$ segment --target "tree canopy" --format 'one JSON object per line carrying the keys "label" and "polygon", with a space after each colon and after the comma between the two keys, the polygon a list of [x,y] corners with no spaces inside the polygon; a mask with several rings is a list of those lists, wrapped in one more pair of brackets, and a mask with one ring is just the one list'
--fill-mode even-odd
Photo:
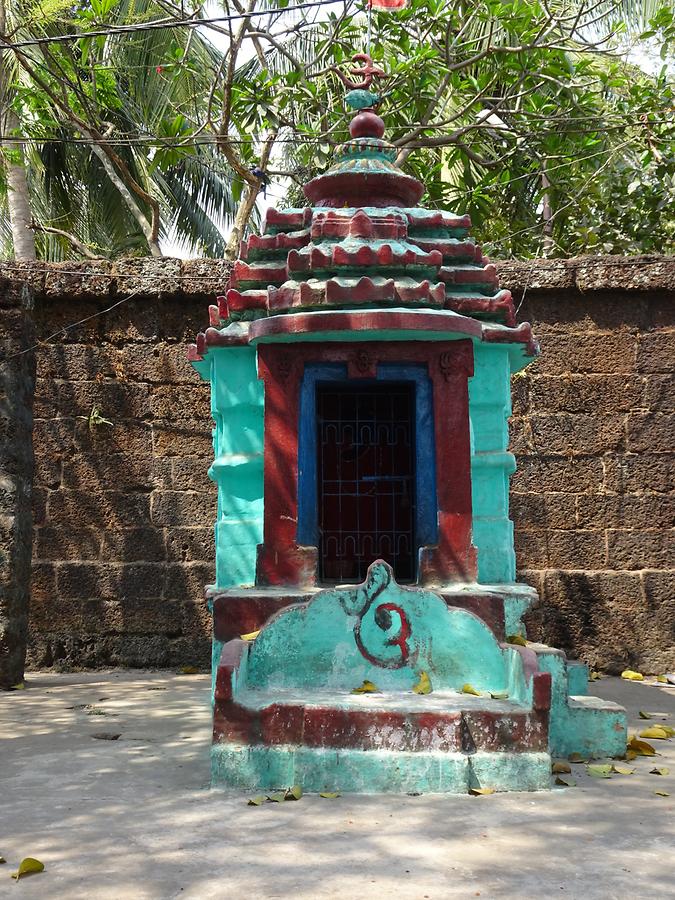
{"label": "tree canopy", "polygon": [[[235,255],[244,229],[255,225],[255,204],[263,182],[251,169],[267,171],[277,202],[302,204],[301,184],[328,166],[333,148],[348,136],[343,88],[336,75],[367,42],[367,14],[362,3],[340,0],[290,4],[285,0],[224,0],[223,5],[189,8],[169,0],[91,0],[75,5],[65,0],[0,0],[6,5],[1,64],[6,170],[24,165],[39,253],[47,258],[129,252],[159,254],[169,238],[205,255]],[[495,0],[410,0],[404,11],[372,13],[372,57],[388,73],[380,87],[388,138],[398,149],[398,163],[427,183],[426,204],[471,213],[476,233],[492,256],[573,255],[583,253],[672,252],[675,246],[675,183],[673,61],[675,22],[672,0],[516,0],[506,3]],[[2,218],[6,239],[10,236],[11,215]]]}

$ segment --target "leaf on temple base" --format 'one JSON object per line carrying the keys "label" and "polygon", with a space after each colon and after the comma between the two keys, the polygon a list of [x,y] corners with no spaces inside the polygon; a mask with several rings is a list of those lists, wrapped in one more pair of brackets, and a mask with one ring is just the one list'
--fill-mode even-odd
{"label": "leaf on temple base", "polygon": [[199,672],[198,667],[187,665],[181,667],[180,670],[181,674],[188,675],[198,674]]}
{"label": "leaf on temple base", "polygon": [[461,690],[462,693],[471,695],[480,696],[480,692],[475,689],[471,684],[465,683]]}
{"label": "leaf on temple base", "polygon": [[286,801],[286,791],[279,791],[281,792],[276,792],[272,794],[268,795],[267,799],[272,802],[280,803]]}
{"label": "leaf on temple base", "polygon": [[254,806],[260,806],[265,803],[267,799],[265,795],[258,795],[247,800],[247,805]]}
{"label": "leaf on temple base", "polygon": [[339,792],[322,792],[318,795],[322,798],[329,799],[336,799],[341,796]]}
{"label": "leaf on temple base", "polygon": [[470,788],[469,791],[470,794],[476,796],[489,795],[495,793],[495,788]]}
{"label": "leaf on temple base", "polygon": [[656,767],[650,770],[650,774],[653,774],[663,776],[667,776],[670,772],[669,768],[665,767]]}
{"label": "leaf on temple base", "polygon": [[296,784],[286,790],[285,795],[285,800],[289,801],[293,800],[295,801],[300,800],[303,794],[302,787]]}
{"label": "leaf on temple base", "polygon": [[671,793],[664,791],[654,791],[655,795],[663,797],[669,797]]}
{"label": "leaf on temple base", "polygon": [[612,772],[622,775],[630,775],[634,774],[634,770],[627,767],[622,766],[612,765]]}
{"label": "leaf on temple base", "polygon": [[589,757],[585,757],[577,752],[573,752],[568,755],[568,760],[572,763],[589,763]]}
{"label": "leaf on temple base", "polygon": [[564,774],[571,773],[571,767],[568,762],[561,761],[557,761],[552,764],[552,774]]}
{"label": "leaf on temple base", "polygon": [[44,864],[35,858],[27,857],[21,861],[16,872],[11,873],[11,877],[18,880],[20,878],[26,875],[38,873],[44,871]]}
{"label": "leaf on temple base", "polygon": [[351,694],[357,694],[378,693],[380,692],[376,685],[372,682],[368,680],[364,680],[361,686],[356,688],[352,689]]}
{"label": "leaf on temple base", "polygon": [[508,699],[509,695],[509,692],[504,690],[504,691],[489,692],[492,699],[499,700]]}
{"label": "leaf on temple base", "polygon": [[240,639],[246,641],[253,641],[257,638],[260,633],[260,629],[255,631],[245,634],[240,635]]}
{"label": "leaf on temple base", "polygon": [[428,675],[424,670],[419,674],[419,679],[412,689],[415,694],[428,694],[432,692],[432,686]]}
{"label": "leaf on temple base", "polygon": [[527,641],[522,635],[518,634],[509,635],[506,639],[507,643],[519,646],[527,646]]}

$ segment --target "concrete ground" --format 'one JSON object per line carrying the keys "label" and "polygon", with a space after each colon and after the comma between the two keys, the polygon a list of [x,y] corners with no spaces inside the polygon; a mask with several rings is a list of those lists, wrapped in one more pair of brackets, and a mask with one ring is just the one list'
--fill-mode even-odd
{"label": "concrete ground", "polygon": [[[582,765],[572,766],[578,786],[544,792],[482,796],[342,796],[334,801],[306,795],[299,802],[248,807],[245,794],[208,790],[209,678],[160,672],[128,671],[64,675],[35,673],[28,676],[26,691],[0,695],[0,852],[8,861],[0,869],[0,897],[128,900],[176,898],[294,898],[437,900],[444,898],[574,898],[578,900],[628,900],[640,895],[660,900],[675,896],[675,741],[653,741],[661,755],[632,762],[635,774],[593,780]],[[605,678],[593,685],[596,694],[626,705],[634,731],[651,724],[638,719],[638,709],[670,712],[669,724],[675,724],[675,688]],[[14,882],[9,876],[23,856],[35,856],[45,863],[45,872]],[[670,776],[648,774],[654,766],[670,766]],[[117,741],[95,739],[100,732],[121,734]],[[670,797],[656,796],[656,790],[669,791]]]}

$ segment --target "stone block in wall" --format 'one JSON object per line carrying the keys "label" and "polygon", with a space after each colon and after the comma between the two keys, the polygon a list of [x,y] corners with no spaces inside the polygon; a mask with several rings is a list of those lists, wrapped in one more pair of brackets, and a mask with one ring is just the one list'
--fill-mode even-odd
{"label": "stone block in wall", "polygon": [[588,374],[581,374],[544,375],[531,378],[529,386],[529,412],[558,413],[599,414],[603,416],[614,416],[620,412],[644,405],[644,379],[634,375],[600,375]]}
{"label": "stone block in wall", "polygon": [[675,451],[661,454],[652,453],[607,455],[602,459],[605,470],[604,490],[619,493],[662,492],[675,491]]}
{"label": "stone block in wall", "polygon": [[64,458],[62,482],[64,488],[74,490],[85,490],[148,491],[155,487],[155,469],[154,460],[147,454],[139,455],[131,453],[102,453],[82,453]]}
{"label": "stone block in wall", "polygon": [[533,365],[530,371],[531,376],[585,373],[608,374],[632,374],[635,370],[637,339],[635,334],[619,332],[595,332],[578,334],[562,333],[546,333],[541,336],[541,355]]}
{"label": "stone block in wall", "polygon": [[98,493],[88,490],[58,490],[50,493],[47,505],[47,517],[51,525],[61,527],[70,527],[75,524],[79,526],[85,522],[90,526],[103,530],[108,528],[129,527],[137,527],[150,522],[150,498],[148,494],[130,493],[119,491],[102,491]]}
{"label": "stone block in wall", "polygon": [[675,522],[675,495],[643,494],[590,494],[579,496],[577,506],[577,527],[588,529],[619,528],[646,529],[655,528],[671,528]]}
{"label": "stone block in wall", "polygon": [[115,280],[116,297],[120,299],[134,297],[148,297],[159,299],[179,293],[181,286],[181,260],[167,257],[159,258],[153,258],[149,257],[137,258],[128,257],[115,260],[112,267],[112,275]]}
{"label": "stone block in wall", "polygon": [[515,532],[515,548],[518,567],[525,569],[545,569],[572,568],[596,569],[606,566],[606,549],[604,533],[592,531],[541,529],[521,529]]}
{"label": "stone block in wall", "polygon": [[152,521],[154,525],[172,527],[192,524],[197,525],[202,525],[215,523],[217,498],[215,491],[206,494],[202,492],[192,491],[164,491],[154,493],[152,499]]}
{"label": "stone block in wall", "polygon": [[212,565],[215,554],[214,547],[214,533],[213,524],[208,526],[186,527],[174,527],[166,531],[166,556],[170,561],[185,562],[205,561]]}
{"label": "stone block in wall", "polygon": [[675,446],[675,413],[649,412],[633,412],[628,415],[627,422],[627,444],[626,449],[632,452],[671,452]]}
{"label": "stone block in wall", "polygon": [[623,449],[624,437],[624,425],[621,417],[588,413],[561,413],[554,415],[530,415],[520,418],[514,418],[510,424],[510,436],[509,449],[516,454],[556,454],[568,456],[572,452],[576,454],[599,455],[607,451],[618,451]]}
{"label": "stone block in wall", "polygon": [[166,566],[166,575],[165,596],[169,599],[179,599],[184,600],[189,599],[196,601],[203,597],[205,585],[213,583],[215,576],[215,569],[213,564],[205,562],[194,562],[182,564],[176,563]]}
{"label": "stone block in wall", "polygon": [[75,297],[79,299],[91,297],[109,299],[112,288],[112,280],[111,275],[112,265],[107,259],[79,261],[70,260],[63,262],[52,263],[45,267],[44,278],[44,298],[62,301],[64,297]]}
{"label": "stone block in wall", "polygon": [[208,470],[213,461],[213,454],[207,457],[187,457],[183,458],[177,457],[172,460],[172,485],[175,490],[215,491],[216,487],[208,477]]}
{"label": "stone block in wall", "polygon": [[209,428],[211,421],[210,389],[206,383],[195,385],[163,385],[152,388],[148,401],[147,409],[155,419],[175,422],[179,424],[189,423],[190,427],[195,430],[204,430]]}
{"label": "stone block in wall", "polygon": [[159,423],[155,422],[152,430],[153,452],[156,456],[181,458],[188,457],[196,457],[203,458],[208,455],[213,456],[213,448],[210,428],[199,432],[191,428],[180,428],[173,426],[169,423]]}
{"label": "stone block in wall", "polygon": [[[125,380],[124,362],[125,352],[98,341],[90,345],[79,343],[51,343],[38,347],[36,354],[38,378],[67,380],[71,382],[103,378]],[[49,331],[53,323],[49,320],[44,325],[45,331]]]}
{"label": "stone block in wall", "polygon": [[138,344],[130,347],[124,357],[125,377],[135,383],[149,382],[155,384],[182,384],[191,385],[197,389],[203,388],[203,384],[194,370],[186,362],[186,350],[184,346],[166,344],[154,346],[143,344]]}
{"label": "stone block in wall", "polygon": [[511,491],[518,493],[544,493],[553,485],[557,492],[572,493],[599,492],[603,487],[604,472],[602,460],[597,457],[563,457],[543,455],[539,456],[522,455],[517,458],[517,469],[511,480]]}
{"label": "stone block in wall", "polygon": [[612,568],[628,570],[641,569],[667,569],[675,564],[675,530],[671,527],[663,530],[607,530],[608,565]]}
{"label": "stone block in wall", "polygon": [[637,371],[641,373],[675,373],[675,329],[644,333],[639,336],[637,348]]}
{"label": "stone block in wall", "polygon": [[509,514],[513,522],[516,532],[520,529],[573,529],[577,527],[576,516],[577,494],[556,492],[527,493],[511,493]]}
{"label": "stone block in wall", "polygon": [[40,379],[37,386],[35,400],[35,418],[49,419],[59,417],[70,418],[89,417],[95,406],[102,417],[118,423],[122,420],[130,419],[134,420],[148,418],[151,414],[149,385],[135,385],[113,381],[57,381]]}
{"label": "stone block in wall", "polygon": [[182,292],[186,297],[205,298],[214,297],[220,294],[225,294],[232,265],[233,264],[223,259],[218,260],[195,259],[181,261],[181,286]]}
{"label": "stone block in wall", "polygon": [[33,540],[33,560],[38,561],[56,561],[69,559],[76,560],[97,560],[101,555],[102,534],[98,528],[80,528],[75,524],[70,528],[44,526],[35,528]]}
{"label": "stone block in wall", "polygon": [[90,427],[86,421],[80,420],[74,420],[74,445],[77,452],[105,457],[110,454],[125,453],[137,456],[151,455],[153,436],[152,432],[153,424],[149,422],[145,422],[129,420],[121,422],[115,422],[111,425],[102,424]]}
{"label": "stone block in wall", "polygon": [[669,411],[675,411],[675,374],[657,375],[650,374],[643,378],[642,393],[638,405],[650,410]]}
{"label": "stone block in wall", "polygon": [[119,528],[106,530],[102,535],[101,559],[106,561],[119,563],[142,562],[162,562],[167,559],[167,554],[163,529],[151,527],[141,528]]}

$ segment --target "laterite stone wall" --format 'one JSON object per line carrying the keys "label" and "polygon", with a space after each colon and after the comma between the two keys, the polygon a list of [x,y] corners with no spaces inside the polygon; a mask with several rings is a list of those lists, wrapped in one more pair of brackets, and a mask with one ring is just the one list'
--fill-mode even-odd
{"label": "laterite stone wall", "polygon": [[[35,402],[34,550],[29,660],[33,666],[209,665],[209,622],[202,600],[203,584],[214,580],[213,535],[216,491],[205,475],[212,460],[208,388],[185,361],[185,346],[207,322],[207,306],[226,283],[226,266],[220,261],[166,259],[36,266],[32,274],[37,334],[43,339],[122,300],[119,306],[53,338],[37,352],[38,375]],[[529,617],[530,634],[613,672],[627,665],[651,673],[675,667],[675,557],[673,553],[675,415],[673,408],[675,369],[674,258],[605,258],[501,264],[501,282],[523,300],[518,319],[530,319],[542,343],[542,357],[515,379],[511,445],[519,460],[511,495],[520,577],[536,586],[543,599]],[[27,280],[25,274],[5,266],[4,277]],[[94,423],[93,407],[113,425]]]}

